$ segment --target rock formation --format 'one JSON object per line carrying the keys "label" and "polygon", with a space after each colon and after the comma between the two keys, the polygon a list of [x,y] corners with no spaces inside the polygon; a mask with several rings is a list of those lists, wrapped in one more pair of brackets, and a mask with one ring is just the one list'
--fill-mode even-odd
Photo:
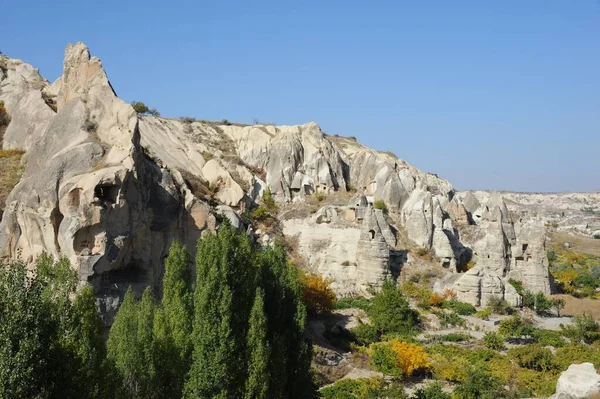
{"label": "rock formation", "polygon": [[[69,258],[82,280],[95,286],[101,304],[109,314],[129,285],[139,290],[148,285],[159,286],[164,258],[172,239],[178,239],[192,249],[203,231],[213,229],[221,218],[228,218],[237,228],[246,228],[243,216],[259,204],[266,186],[281,205],[280,219],[284,235],[297,238],[299,253],[310,267],[334,279],[333,288],[341,295],[364,293],[390,276],[397,277],[403,264],[414,258],[412,251],[430,251],[439,265],[454,275],[449,286],[463,299],[478,305],[486,303],[493,294],[518,304],[519,297],[506,282],[509,277],[521,279],[527,288],[548,293],[550,288],[544,245],[544,226],[527,220],[514,221],[500,195],[481,200],[471,193],[457,193],[450,183],[433,174],[422,172],[392,154],[372,150],[349,138],[324,134],[315,122],[297,126],[244,125],[137,115],[131,106],[116,96],[99,59],[91,56],[88,48],[82,43],[66,46],[62,77],[50,85],[31,65],[3,56],[0,60],[0,95],[12,119],[4,137],[3,148],[24,148],[24,175],[8,198],[6,211],[0,223],[0,257],[31,260],[43,251]],[[308,201],[317,193],[323,197],[345,195],[346,203],[323,205],[314,214],[306,213]],[[374,207],[375,200],[384,200],[388,213]],[[286,213],[289,207],[305,210],[297,215]],[[460,273],[471,260],[476,266],[466,273]]]}
{"label": "rock formation", "polygon": [[580,364],[571,364],[568,369],[562,373],[558,380],[556,388],[556,393],[550,399],[585,399],[594,397],[600,393],[600,376],[596,371],[593,364],[589,363],[584,363]]}

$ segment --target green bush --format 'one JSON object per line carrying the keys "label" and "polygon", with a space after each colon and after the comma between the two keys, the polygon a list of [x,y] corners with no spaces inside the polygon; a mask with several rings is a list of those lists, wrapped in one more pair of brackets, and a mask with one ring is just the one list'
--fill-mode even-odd
{"label": "green bush", "polygon": [[597,233],[593,235],[593,238],[596,239],[600,239],[600,233]]}
{"label": "green bush", "polygon": [[506,338],[519,338],[525,336],[532,336],[535,330],[533,326],[529,324],[524,322],[519,315],[513,315],[511,317],[501,321],[498,330],[499,334]]}
{"label": "green bush", "polygon": [[377,209],[381,210],[385,213],[389,212],[386,204],[384,200],[380,199],[374,202],[374,208]]}
{"label": "green bush", "polygon": [[275,213],[278,211],[278,207],[272,195],[271,189],[267,187],[263,192],[263,203],[267,210],[271,212]]}
{"label": "green bush", "polygon": [[414,392],[410,399],[452,399],[451,395],[443,391],[443,385],[438,381],[434,381],[426,386],[418,389]]}
{"label": "green bush", "polygon": [[554,358],[554,361],[557,367],[560,371],[564,371],[572,364],[578,364],[588,362],[593,363],[596,369],[600,368],[600,349],[591,346],[580,344],[569,344],[556,350]]}
{"label": "green bush", "polygon": [[493,350],[499,351],[503,349],[504,349],[504,340],[498,333],[494,332],[486,332],[483,339],[485,346]]}
{"label": "green bush", "polygon": [[497,296],[491,296],[488,301],[488,306],[493,313],[497,314],[506,315],[511,314],[515,311],[513,309],[504,299]]}
{"label": "green bush", "polygon": [[270,213],[269,212],[265,207],[261,206],[260,207],[254,210],[252,214],[253,219],[260,221],[265,220],[270,217]]}
{"label": "green bush", "polygon": [[371,378],[363,378],[355,380],[351,379],[342,379],[329,386],[323,388],[319,391],[321,399],[350,399],[383,398],[388,398],[407,399],[407,395],[403,391],[402,385],[396,381],[387,381],[382,378],[376,377]]}
{"label": "green bush", "polygon": [[549,349],[545,348],[538,344],[532,344],[519,347],[513,348],[508,351],[508,356],[515,360],[519,366],[538,371],[548,371],[555,368],[552,352]]}
{"label": "green bush", "polygon": [[475,307],[469,303],[457,301],[445,301],[442,306],[444,308],[451,309],[459,315],[464,316],[474,315],[477,311]]}
{"label": "green bush", "polygon": [[537,313],[541,314],[548,311],[553,307],[553,303],[548,299],[546,298],[544,294],[540,292],[535,294],[528,290],[524,290],[521,294],[523,301],[523,306],[524,306],[533,310]]}
{"label": "green bush", "polygon": [[563,347],[565,344],[565,340],[561,337],[561,333],[558,331],[547,330],[541,329],[537,329],[533,332],[532,337],[534,338],[535,342],[543,346],[551,346],[557,348]]}
{"label": "green bush", "polygon": [[460,326],[464,326],[466,321],[457,314],[453,312],[433,311],[432,313],[438,317],[441,326],[444,328]]}
{"label": "green bush", "polygon": [[476,313],[476,317],[481,318],[479,319],[487,320],[492,313],[492,312],[491,308],[486,308]]}
{"label": "green bush", "polygon": [[468,334],[456,333],[452,333],[442,336],[442,341],[449,342],[462,342],[467,341],[473,338],[472,336]]}
{"label": "green bush", "polygon": [[600,339],[600,326],[592,314],[585,313],[581,316],[576,316],[572,318],[572,324],[567,326],[561,325],[562,334],[574,343],[585,343],[589,344],[599,339]]}
{"label": "green bush", "polygon": [[453,398],[458,399],[496,399],[505,397],[505,393],[502,381],[498,378],[491,375],[480,367],[473,367],[467,374],[467,378],[463,383],[455,388],[453,392]]}
{"label": "green bush", "polygon": [[371,304],[371,300],[358,295],[357,297],[348,297],[337,300],[335,307],[337,309],[345,309],[356,308],[361,309],[367,311]]}
{"label": "green bush", "polygon": [[521,281],[510,278],[508,281],[508,283],[512,285],[519,294],[520,294],[524,291],[523,284]]}
{"label": "green bush", "polygon": [[365,323],[359,320],[358,326],[355,327],[350,330],[354,337],[354,341],[359,345],[363,346],[367,346],[372,343],[379,341],[380,335],[378,329],[374,326],[370,324]]}
{"label": "green bush", "polygon": [[395,283],[391,280],[386,280],[381,289],[371,300],[371,305],[368,309],[367,313],[372,323],[381,334],[396,333],[407,335],[411,335],[419,329],[420,322],[418,313],[412,308],[397,288]]}
{"label": "green bush", "polygon": [[316,192],[314,195],[316,200],[319,202],[321,202],[326,199],[326,195],[322,192]]}
{"label": "green bush", "polygon": [[151,109],[144,104],[143,102],[137,101],[133,101],[132,100],[131,105],[136,113],[144,115],[160,116],[160,113],[155,109]]}

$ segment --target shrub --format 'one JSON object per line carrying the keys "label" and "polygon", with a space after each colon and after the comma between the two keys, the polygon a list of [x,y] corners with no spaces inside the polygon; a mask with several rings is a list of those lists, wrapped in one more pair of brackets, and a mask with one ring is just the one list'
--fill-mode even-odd
{"label": "shrub", "polygon": [[540,344],[542,346],[551,346],[557,348],[563,347],[565,344],[565,340],[561,336],[560,332],[556,331],[540,329],[536,329],[532,335],[536,343]]}
{"label": "shrub", "polygon": [[488,301],[488,306],[493,313],[504,315],[513,313],[512,307],[503,299],[497,296],[491,296]]}
{"label": "shrub", "polygon": [[133,101],[132,100],[131,105],[136,113],[144,115],[160,116],[160,113],[155,109],[150,109],[142,102],[137,101]]}
{"label": "shrub", "polygon": [[10,118],[6,110],[5,105],[3,101],[0,101],[0,127],[2,126],[6,126],[9,124],[10,120]]}
{"label": "shrub", "polygon": [[483,339],[485,346],[493,350],[499,351],[503,349],[504,349],[504,340],[498,333],[494,332],[486,332]]}
{"label": "shrub", "polygon": [[267,210],[268,210],[275,213],[278,211],[278,207],[272,195],[272,193],[269,187],[267,187],[263,192],[263,203]]}
{"label": "shrub", "polygon": [[375,209],[377,209],[381,210],[385,213],[389,212],[386,204],[384,200],[380,199],[379,200],[375,200],[374,205],[373,205]]}
{"label": "shrub", "polygon": [[320,192],[316,192],[314,195],[316,200],[319,202],[323,202],[321,201],[325,200],[326,196],[324,193]]}
{"label": "shrub", "polygon": [[353,334],[355,342],[359,345],[364,346],[370,345],[372,343],[377,342],[380,338],[379,332],[376,327],[370,324],[365,323],[360,320],[357,326],[351,329],[351,333]]}
{"label": "shrub", "polygon": [[195,122],[196,120],[195,118],[191,117],[180,117],[181,122],[185,123],[186,124],[190,124]]}
{"label": "shrub", "polygon": [[252,214],[252,218],[256,220],[261,221],[265,220],[270,217],[270,215],[268,211],[265,207],[261,206],[253,211]]}
{"label": "shrub", "polygon": [[562,334],[573,342],[576,343],[585,343],[589,344],[599,339],[600,339],[600,326],[596,321],[593,315],[589,313],[585,313],[581,316],[576,316],[572,318],[572,324],[567,326],[561,325]]}
{"label": "shrub", "polygon": [[409,376],[418,370],[427,368],[431,365],[425,352],[423,347],[417,344],[402,342],[397,339],[388,342],[376,343],[370,345],[369,349],[372,359],[372,363],[378,370],[387,375],[398,377]]}
{"label": "shrub", "polygon": [[550,299],[550,304],[553,309],[555,309],[557,316],[560,317],[560,313],[563,308],[565,307],[566,303],[564,299],[560,298],[552,298],[554,299]]}
{"label": "shrub", "polygon": [[434,294],[429,297],[429,302],[428,300],[429,306],[437,307],[440,307],[444,305],[445,300],[444,297],[437,295]]}
{"label": "shrub", "polygon": [[464,316],[474,315],[477,311],[475,307],[469,303],[458,301],[448,301],[443,304],[443,308],[451,309],[459,315]]}
{"label": "shrub", "polygon": [[533,294],[531,291],[525,290],[521,293],[523,300],[523,306],[524,306],[533,310],[539,314],[546,312],[552,308],[552,304],[550,300],[546,298],[544,294],[540,292]]}
{"label": "shrub", "polygon": [[443,391],[442,385],[439,381],[435,381],[422,388],[418,388],[411,397],[411,399],[452,399],[451,395]]}
{"label": "shrub", "polygon": [[346,185],[346,190],[351,193],[355,193],[357,190],[356,186],[351,182],[347,182]]}
{"label": "shrub", "polygon": [[396,287],[395,283],[390,280],[386,280],[381,289],[371,300],[371,305],[368,310],[367,313],[372,323],[378,330],[382,334],[393,333],[397,333],[409,335],[415,332],[419,324],[419,317],[417,312],[411,308],[408,302]]}
{"label": "shrub", "polygon": [[519,338],[525,336],[532,336],[535,331],[535,328],[529,324],[524,322],[519,315],[513,315],[511,317],[501,321],[498,330],[499,334],[506,338]]}
{"label": "shrub", "polygon": [[402,385],[395,381],[387,381],[379,377],[374,377],[370,378],[363,378],[355,380],[351,379],[342,379],[329,386],[322,388],[319,393],[322,399],[344,399],[381,398],[385,397],[388,398],[407,399],[407,395],[403,391]]}
{"label": "shrub", "polygon": [[556,350],[554,358],[554,361],[558,369],[562,371],[566,370],[571,364],[579,364],[585,362],[593,363],[596,368],[600,368],[600,350],[591,346],[580,344],[570,344]]}
{"label": "shrub", "polygon": [[521,294],[524,290],[523,285],[521,281],[517,280],[511,278],[511,279],[508,280],[508,283],[512,285],[519,294]]}
{"label": "shrub", "polygon": [[314,273],[305,273],[300,279],[302,291],[302,298],[308,313],[312,314],[329,313],[335,308],[336,298],[335,294],[329,286],[333,280],[323,278],[320,274]]}
{"label": "shrub", "polygon": [[508,355],[517,362],[519,366],[538,371],[548,371],[554,368],[553,357],[552,353],[549,349],[545,348],[538,344],[533,344],[520,347],[513,348],[508,351]]}
{"label": "shrub", "polygon": [[476,317],[481,318],[479,319],[487,320],[492,313],[491,307],[490,309],[489,307],[487,308],[477,312],[476,315]]}
{"label": "shrub", "polygon": [[433,311],[432,313],[439,319],[440,325],[444,328],[460,326],[465,326],[465,321],[459,315],[453,312]]}
{"label": "shrub", "polygon": [[474,399],[478,398],[487,399],[494,399],[504,397],[504,391],[502,381],[498,378],[493,376],[481,368],[479,367],[472,367],[467,374],[465,381],[454,389],[453,394],[453,398],[460,399]]}
{"label": "shrub", "polygon": [[349,297],[338,299],[334,307],[337,309],[344,309],[357,308],[362,310],[367,311],[371,303],[370,299],[365,298],[361,296],[355,297]]}
{"label": "shrub", "polygon": [[596,239],[600,239],[600,233],[597,233],[593,235],[593,238]]}
{"label": "shrub", "polygon": [[205,161],[207,162],[214,158],[214,156],[211,152],[205,151],[202,154]]}
{"label": "shrub", "polygon": [[425,287],[421,285],[415,283],[411,281],[407,281],[402,284],[399,288],[402,293],[408,297],[416,301],[419,306],[425,308],[429,307],[429,298],[433,295],[432,291]]}

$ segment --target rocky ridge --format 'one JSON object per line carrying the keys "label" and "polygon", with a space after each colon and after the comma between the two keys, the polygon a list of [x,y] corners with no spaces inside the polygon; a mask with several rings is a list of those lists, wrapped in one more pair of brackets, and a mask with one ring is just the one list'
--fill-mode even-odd
{"label": "rocky ridge", "polygon": [[[248,228],[247,213],[258,205],[267,186],[282,208],[278,217],[283,235],[297,240],[297,251],[308,267],[334,279],[334,289],[341,295],[364,294],[390,276],[403,278],[403,271],[424,262],[418,253],[430,253],[429,267],[437,268],[442,276],[437,289],[453,289],[462,300],[484,306],[492,296],[500,296],[517,305],[521,299],[507,282],[508,277],[519,278],[531,291],[551,292],[545,249],[545,229],[543,221],[532,217],[515,217],[499,193],[481,197],[470,193],[457,193],[449,182],[429,173],[424,173],[394,155],[371,150],[350,138],[324,134],[315,122],[297,126],[243,125],[137,115],[131,106],[117,97],[98,58],[92,56],[83,42],[66,47],[62,76],[52,84],[40,76],[39,71],[22,61],[0,56],[0,97],[12,119],[6,131],[2,147],[25,149],[23,178],[8,197],[6,210],[0,223],[0,257],[30,260],[43,251],[68,258],[78,270],[80,281],[93,284],[107,316],[112,313],[129,284],[138,290],[148,285],[159,286],[163,260],[173,239],[178,239],[192,249],[203,232],[214,229],[223,216],[240,228]],[[307,204],[316,195],[326,199],[311,213]],[[343,203],[327,204],[333,195],[342,195]],[[384,200],[388,212],[375,208],[376,200]],[[269,243],[273,238],[262,232],[256,239]]]}

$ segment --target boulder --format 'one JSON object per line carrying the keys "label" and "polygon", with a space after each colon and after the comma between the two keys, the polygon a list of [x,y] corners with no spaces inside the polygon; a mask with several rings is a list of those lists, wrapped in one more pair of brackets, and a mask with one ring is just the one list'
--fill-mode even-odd
{"label": "boulder", "polygon": [[559,395],[570,395],[571,398],[578,399],[585,399],[590,398],[595,395],[600,395],[600,376],[595,369],[593,364],[589,363],[584,363],[580,364],[571,364],[568,369],[562,373],[558,380],[556,388],[556,393],[552,398],[557,399],[562,397]]}

